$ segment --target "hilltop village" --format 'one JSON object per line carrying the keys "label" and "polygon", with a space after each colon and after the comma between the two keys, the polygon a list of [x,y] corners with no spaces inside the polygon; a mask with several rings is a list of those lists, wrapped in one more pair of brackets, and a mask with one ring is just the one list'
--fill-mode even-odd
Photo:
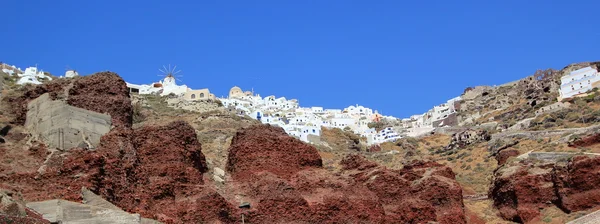
{"label": "hilltop village", "polygon": [[[358,105],[354,105],[341,109],[326,109],[317,106],[309,107],[301,107],[296,99],[289,99],[272,96],[262,97],[252,91],[243,91],[238,85],[231,88],[227,97],[219,98],[212,94],[208,88],[194,90],[185,85],[177,85],[176,79],[172,73],[168,73],[163,79],[151,84],[134,84],[127,82],[127,86],[131,94],[157,94],[161,96],[173,95],[187,101],[210,100],[219,100],[223,106],[241,116],[248,116],[263,123],[283,128],[288,134],[306,142],[318,142],[322,128],[338,128],[352,132],[365,138],[368,145],[379,144],[386,142],[392,142],[404,137],[418,137],[429,133],[437,128],[458,126],[462,121],[457,115],[460,106],[461,96],[456,97],[436,106],[424,113],[401,119],[391,116],[380,115],[377,110]],[[557,101],[565,100],[579,96],[585,96],[587,91],[600,87],[600,76],[597,70],[588,66],[571,72],[561,78],[560,94]],[[30,67],[23,70],[10,65],[2,64],[2,72],[19,76],[18,84],[22,85],[29,84],[37,85],[43,83],[39,80],[52,80],[52,78],[36,67]],[[66,70],[64,78],[79,76],[75,70]],[[373,127],[378,123],[385,125],[378,128]],[[469,94],[463,94],[464,98],[470,98]],[[478,95],[480,91],[472,91]]]}
{"label": "hilltop village", "polygon": [[[148,85],[141,85],[126,83],[131,93],[148,94],[159,94],[163,96],[171,94],[188,101],[203,100],[219,100],[223,106],[235,112],[240,116],[249,116],[264,123],[283,128],[288,134],[306,142],[317,142],[321,134],[321,128],[338,128],[353,132],[365,138],[368,145],[379,144],[385,142],[392,142],[407,136],[418,136],[429,132],[436,127],[447,127],[457,124],[455,104],[461,97],[453,98],[421,115],[415,115],[407,119],[399,119],[392,116],[386,116],[379,114],[377,110],[358,105],[353,105],[343,109],[326,109],[317,106],[309,107],[301,107],[296,99],[287,99],[283,97],[270,96],[262,97],[252,91],[243,91],[238,85],[231,88],[227,97],[218,98],[207,89],[194,90],[184,85],[177,85],[175,76],[168,74],[162,81]],[[387,125],[377,130],[374,124],[380,122]]]}
{"label": "hilltop village", "polygon": [[[221,219],[223,223],[239,223],[241,219],[253,223],[263,223],[274,218],[284,223],[304,219],[308,223],[326,223],[339,217],[349,217],[345,222],[362,220],[366,223],[409,223],[427,220],[442,223],[499,223],[503,220],[526,224],[533,220],[554,220],[546,223],[565,223],[600,209],[598,166],[600,162],[600,91],[599,62],[571,64],[560,70],[540,70],[522,79],[497,86],[467,87],[462,94],[432,108],[424,113],[402,119],[383,115],[376,110],[358,104],[339,109],[319,107],[302,107],[297,99],[260,95],[234,85],[225,97],[217,97],[208,88],[194,89],[182,84],[175,73],[169,72],[159,81],[148,84],[130,84],[117,74],[108,71],[82,76],[72,69],[57,77],[34,66],[24,69],[2,64],[0,84],[3,128],[0,134],[0,199],[17,198],[16,193],[3,194],[3,188],[24,195],[27,202],[7,202],[21,205],[17,218],[26,217],[28,209],[41,213],[44,218],[54,222],[131,219],[125,223],[150,223],[154,220],[167,223],[213,223],[207,220]],[[314,204],[308,203],[324,193],[335,196]],[[293,200],[271,199],[271,195],[282,195]],[[175,204],[177,209],[165,211],[163,206]],[[580,180],[586,180],[587,186],[573,185]],[[434,194],[447,199],[441,204]],[[136,197],[147,204],[128,200]],[[4,214],[0,204],[0,224]]]}

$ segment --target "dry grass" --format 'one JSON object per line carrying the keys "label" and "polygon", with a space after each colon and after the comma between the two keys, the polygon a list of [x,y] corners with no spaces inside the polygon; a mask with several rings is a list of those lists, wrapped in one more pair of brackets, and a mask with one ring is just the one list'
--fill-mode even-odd
{"label": "dry grass", "polygon": [[[493,206],[493,202],[490,200],[471,201],[465,200],[464,203],[466,212],[471,213],[475,215],[480,219],[484,221],[484,223],[505,224],[514,223],[512,222],[506,221],[501,218],[497,215],[498,211]],[[471,221],[470,223],[475,223]]]}

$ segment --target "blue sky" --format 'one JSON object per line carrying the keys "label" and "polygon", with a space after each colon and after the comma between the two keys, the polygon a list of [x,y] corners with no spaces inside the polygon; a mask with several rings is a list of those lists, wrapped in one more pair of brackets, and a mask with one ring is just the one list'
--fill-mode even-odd
{"label": "blue sky", "polygon": [[599,1],[514,0],[496,1],[403,1],[391,0],[369,1],[336,0],[288,1],[168,1],[148,0],[144,1],[4,0],[2,4],[2,27],[0,60],[23,68],[38,63],[39,67],[56,75],[63,75],[67,65],[85,74],[106,70],[117,72],[128,82],[143,84],[158,81],[158,67],[175,63],[182,71],[184,83],[193,88],[208,88],[218,96],[226,95],[230,87],[237,85],[244,89],[253,89],[262,96],[273,95],[299,99],[302,106],[322,106],[326,108],[341,108],[356,104],[368,106],[390,116],[405,117],[424,112],[433,106],[459,95],[468,86],[501,84],[533,74],[536,69],[554,68],[559,69],[571,63],[600,60],[598,18]]}

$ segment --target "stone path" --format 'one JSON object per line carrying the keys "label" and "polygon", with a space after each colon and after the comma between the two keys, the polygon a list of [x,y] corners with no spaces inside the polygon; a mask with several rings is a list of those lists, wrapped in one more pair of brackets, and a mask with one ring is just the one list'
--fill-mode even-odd
{"label": "stone path", "polygon": [[600,210],[599,210],[579,218],[575,220],[566,223],[569,224],[600,224]]}

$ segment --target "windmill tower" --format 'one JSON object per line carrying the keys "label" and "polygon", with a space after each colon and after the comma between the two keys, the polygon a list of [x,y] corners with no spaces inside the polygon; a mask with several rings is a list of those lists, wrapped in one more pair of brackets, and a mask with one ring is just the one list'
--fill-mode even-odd
{"label": "windmill tower", "polygon": [[163,81],[162,82],[163,86],[175,86],[176,84],[176,80],[181,81],[183,80],[178,79],[178,77],[182,77],[182,75],[176,75],[182,71],[180,70],[176,71],[176,64],[172,69],[171,66],[169,63],[168,67],[163,65],[163,68],[158,70],[164,74],[158,76],[164,77]]}

